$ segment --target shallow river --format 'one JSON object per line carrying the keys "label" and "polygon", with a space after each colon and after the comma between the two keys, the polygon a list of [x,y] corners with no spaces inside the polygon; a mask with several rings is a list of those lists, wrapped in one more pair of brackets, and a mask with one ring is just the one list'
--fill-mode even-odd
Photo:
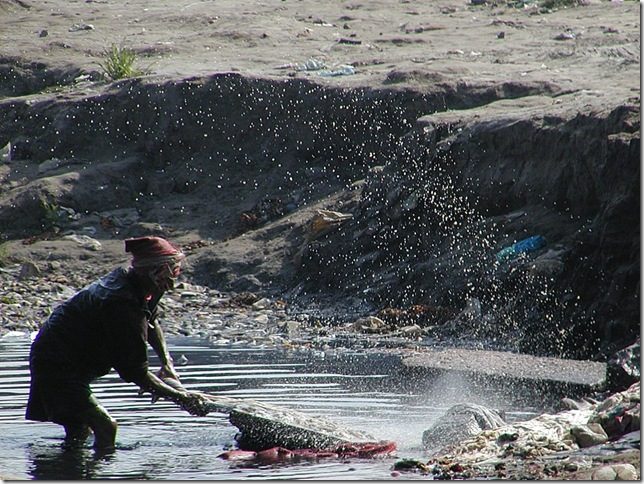
{"label": "shallow river", "polygon": [[[117,452],[98,458],[90,447],[72,451],[61,450],[62,428],[54,424],[24,421],[24,410],[28,392],[28,360],[29,339],[24,336],[0,338],[0,475],[6,479],[170,479],[175,480],[272,479],[388,479],[395,460],[402,458],[426,459],[421,448],[422,432],[452,404],[463,402],[494,404],[498,395],[470,394],[461,382],[448,378],[440,382],[418,385],[400,378],[400,364],[396,356],[335,350],[331,352],[291,351],[235,345],[220,346],[194,338],[170,338],[168,342],[182,380],[187,388],[238,397],[247,397],[299,410],[312,415],[323,415],[350,428],[368,432],[378,439],[393,440],[398,444],[397,456],[383,459],[325,459],[286,464],[254,465],[228,462],[217,457],[222,451],[234,448],[236,428],[230,425],[225,414],[211,414],[202,418],[191,416],[168,402],[160,401],[151,405],[148,397],[138,396],[136,386],[122,382],[114,372],[92,385],[98,398],[118,421]],[[514,409],[505,415],[509,421],[533,417],[536,409]],[[405,479],[422,476],[404,474]]]}

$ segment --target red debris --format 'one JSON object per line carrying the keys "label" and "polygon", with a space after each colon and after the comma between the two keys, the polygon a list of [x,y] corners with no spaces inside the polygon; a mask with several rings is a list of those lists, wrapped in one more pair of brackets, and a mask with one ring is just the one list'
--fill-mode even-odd
{"label": "red debris", "polygon": [[256,459],[257,453],[253,451],[237,450],[230,450],[232,451],[227,451],[217,456],[223,459],[235,461],[242,460],[251,460]]}
{"label": "red debris", "polygon": [[396,442],[386,441],[381,442],[359,443],[347,443],[331,449],[298,449],[292,450],[281,447],[274,447],[260,451],[233,450],[224,452],[218,456],[222,459],[236,461],[246,460],[259,461],[266,463],[279,462],[294,459],[346,458],[372,458],[383,457],[392,454],[396,449]]}

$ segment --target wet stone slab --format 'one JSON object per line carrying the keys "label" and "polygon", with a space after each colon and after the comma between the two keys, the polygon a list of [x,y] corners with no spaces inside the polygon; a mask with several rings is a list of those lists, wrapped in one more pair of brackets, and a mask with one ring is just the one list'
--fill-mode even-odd
{"label": "wet stone slab", "polygon": [[406,368],[418,371],[443,371],[464,373],[483,378],[501,378],[507,381],[512,380],[520,380],[524,382],[539,382],[580,387],[584,387],[590,390],[601,388],[605,382],[606,372],[606,364],[601,362],[563,359],[551,357],[544,357],[500,351],[479,350],[448,348],[450,349],[428,349],[420,353],[403,358],[403,364]]}

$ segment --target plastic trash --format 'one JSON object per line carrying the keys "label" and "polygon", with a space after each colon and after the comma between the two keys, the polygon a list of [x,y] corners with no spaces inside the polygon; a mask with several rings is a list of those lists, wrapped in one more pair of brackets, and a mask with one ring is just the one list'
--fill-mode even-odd
{"label": "plastic trash", "polygon": [[297,71],[314,71],[324,69],[327,67],[325,61],[313,58],[310,58],[303,63],[290,63],[284,64],[277,66],[277,69],[293,69]]}
{"label": "plastic trash", "polygon": [[3,162],[10,162],[11,160],[11,153],[12,149],[11,144],[9,141],[4,147],[0,148],[0,161]]}
{"label": "plastic trash", "polygon": [[310,58],[302,64],[295,64],[295,70],[300,71],[311,71],[320,70],[326,68],[326,64],[321,60]]}
{"label": "plastic trash", "polygon": [[544,237],[537,235],[519,241],[499,251],[496,255],[497,261],[502,262],[510,260],[522,254],[527,254],[538,250],[546,245],[546,241]]}
{"label": "plastic trash", "polygon": [[347,75],[354,75],[356,72],[354,67],[350,65],[341,65],[337,69],[327,70],[323,70],[318,74],[325,77],[331,77]]}

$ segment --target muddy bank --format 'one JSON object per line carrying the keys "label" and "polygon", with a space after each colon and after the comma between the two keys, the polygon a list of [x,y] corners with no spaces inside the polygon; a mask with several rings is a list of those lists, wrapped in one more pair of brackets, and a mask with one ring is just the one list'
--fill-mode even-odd
{"label": "muddy bank", "polygon": [[[314,307],[332,299],[365,314],[397,310],[395,325],[417,324],[438,338],[479,338],[512,350],[581,358],[598,357],[628,344],[639,333],[639,212],[633,209],[639,201],[639,106],[634,98],[611,104],[587,94],[573,93],[550,83],[444,83],[424,91],[408,88],[332,88],[301,80],[271,81],[229,73],[171,81],[128,80],[110,85],[91,84],[81,91],[6,99],[0,103],[0,146],[8,144],[0,209],[0,228],[7,241],[48,239],[49,247],[65,233],[87,233],[115,248],[120,238],[158,232],[189,245],[191,253],[187,278],[222,291],[250,291],[283,296],[294,307]],[[504,247],[531,235],[542,235],[547,243],[534,253],[499,263],[494,255]],[[321,207],[347,216],[321,233],[312,233],[309,223]]]}
{"label": "muddy bank", "polygon": [[[0,231],[5,265],[31,261],[49,278],[77,287],[125,260],[122,238],[153,233],[174,239],[189,251],[185,281],[230,294],[249,292],[284,300],[292,314],[303,314],[336,326],[369,317],[355,326],[360,332],[403,333],[455,345],[476,339],[491,347],[539,354],[604,360],[639,334],[639,29],[634,2],[579,2],[557,9],[534,2],[454,3],[446,0],[422,4],[281,2],[279,6],[222,2],[214,13],[207,2],[162,2],[152,8],[89,2],[78,6],[55,0],[50,5],[4,0],[6,45],[0,57]],[[99,62],[110,43],[130,45],[147,75],[111,83],[102,78]],[[497,259],[498,252],[528,236],[538,236],[539,246],[527,254]]]}
{"label": "muddy bank", "polygon": [[[566,94],[555,98],[533,97],[492,103],[483,108],[423,116],[415,129],[402,138],[392,159],[375,175],[367,177],[352,217],[340,229],[308,245],[303,260],[309,287],[342,288],[346,293],[363,294],[382,307],[408,307],[419,305],[426,315],[415,318],[436,324],[438,333],[451,337],[475,336],[512,341],[522,351],[587,358],[611,350],[635,338],[639,332],[639,223],[640,172],[639,103],[570,109]],[[544,237],[543,247],[525,256],[500,261],[495,254],[515,242],[534,236]],[[465,308],[471,308],[469,320],[459,321],[453,317]]]}

